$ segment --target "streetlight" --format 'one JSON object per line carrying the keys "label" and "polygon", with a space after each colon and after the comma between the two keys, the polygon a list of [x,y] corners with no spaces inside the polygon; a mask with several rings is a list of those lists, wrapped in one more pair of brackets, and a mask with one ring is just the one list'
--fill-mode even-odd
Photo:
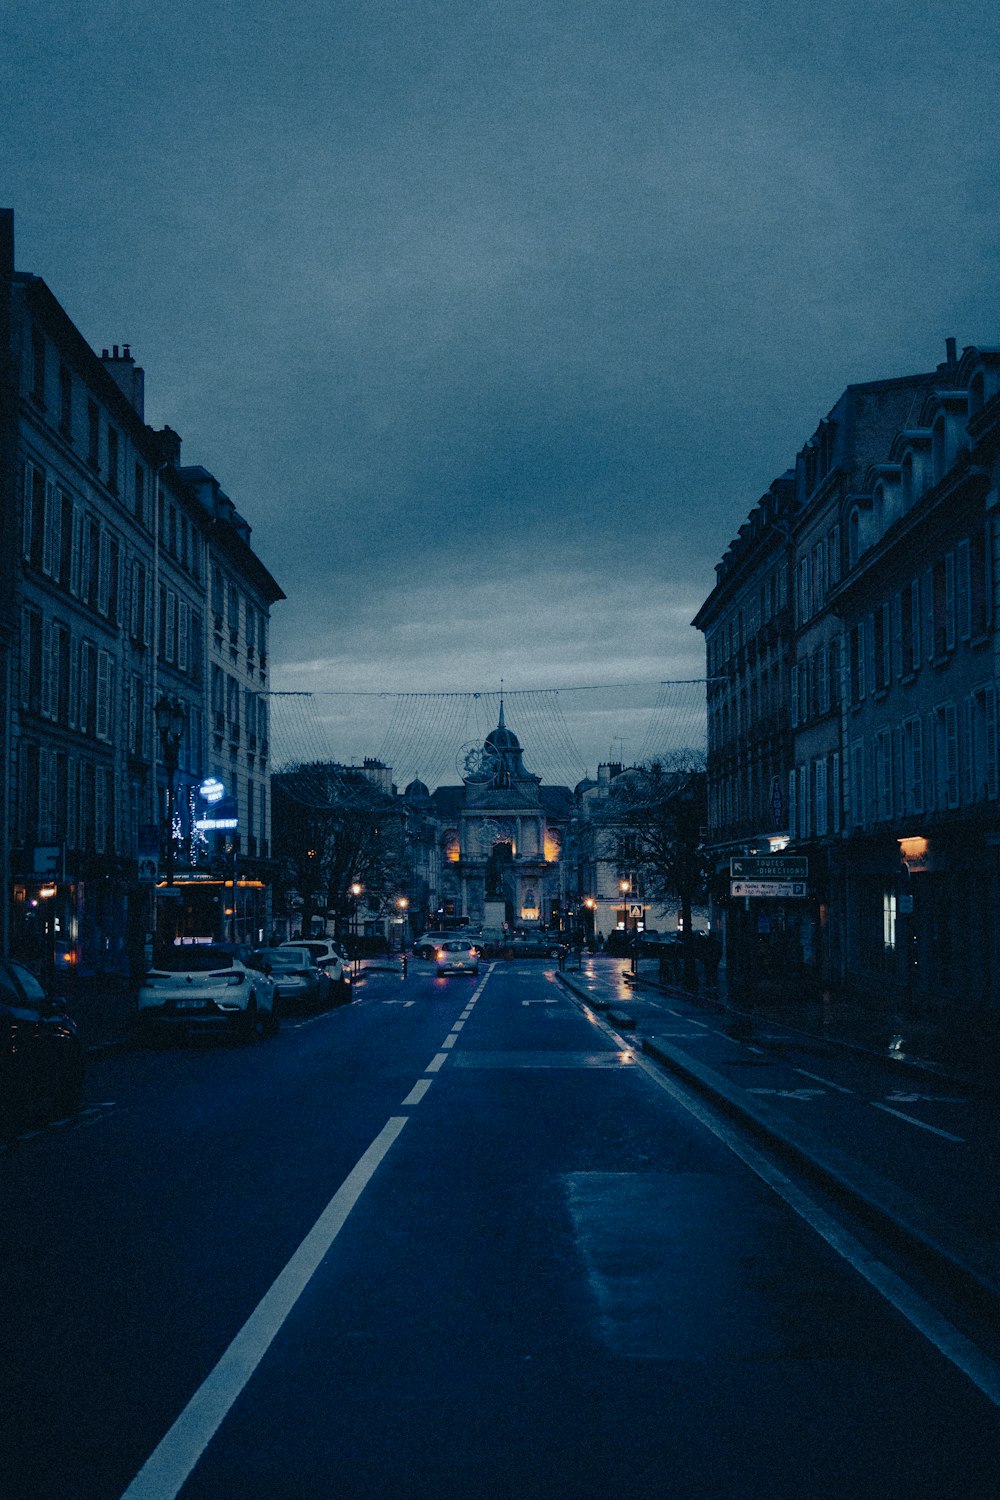
{"label": "streetlight", "polygon": [[162,695],[154,706],[154,716],[161,743],[163,761],[167,774],[167,799],[165,820],[166,842],[165,846],[166,868],[166,885],[173,886],[174,860],[175,852],[173,822],[175,783],[180,744],[187,718],[186,710],[181,702],[175,698]]}
{"label": "streetlight", "polygon": [[[628,944],[628,912],[627,897],[631,889],[631,882],[627,879],[621,879],[619,883],[619,889],[622,897],[623,911],[623,928],[626,940]],[[630,952],[630,967],[632,974],[636,973],[637,965],[638,924],[636,920]]]}
{"label": "streetlight", "polygon": [[592,943],[596,943],[596,916],[597,902],[593,896],[588,896],[583,898],[583,905],[589,914],[590,918],[590,932],[588,941]]}
{"label": "streetlight", "polygon": [[396,898],[396,906],[399,912],[399,916],[398,920],[400,927],[400,943],[401,949],[405,954],[406,946],[406,924],[409,901],[406,896],[400,896]]}
{"label": "streetlight", "polygon": [[353,959],[355,971],[360,971],[360,953],[357,941],[358,935],[358,900],[364,889],[361,883],[353,882],[350,886],[350,892],[353,898],[351,917],[353,935],[355,939]]}

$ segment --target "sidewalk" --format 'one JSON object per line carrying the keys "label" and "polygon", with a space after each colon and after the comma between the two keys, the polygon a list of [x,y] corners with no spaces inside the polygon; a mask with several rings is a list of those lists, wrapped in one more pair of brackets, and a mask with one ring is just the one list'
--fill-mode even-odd
{"label": "sidewalk", "polygon": [[[1000,1092],[1000,1016],[992,1022],[969,1013],[964,1015],[946,1007],[905,1012],[891,1006],[867,1008],[833,996],[817,1001],[794,996],[745,1008],[729,1005],[705,991],[696,996],[659,980],[657,960],[640,960],[635,985],[676,996],[726,1015],[736,1029],[762,1022],[809,1034],[831,1044],[854,1049],[930,1072],[987,1092]],[[603,970],[629,971],[627,960],[589,959]]]}
{"label": "sidewalk", "polygon": [[[855,1008],[776,1005],[748,1014],[659,983],[655,963],[643,963],[634,980],[623,960],[588,959],[559,976],[565,985],[650,1057],[722,1108],[795,1165],[806,1170],[912,1254],[951,1291],[973,1299],[981,1312],[984,1296],[994,1315],[1000,1306],[1000,1207],[994,1185],[1000,1133],[995,1106],[995,1075],[985,1070],[988,1091],[977,1086],[984,1070],[930,1021],[907,1030]],[[962,1107],[962,1101],[942,1097],[954,1090],[966,1090],[961,1137],[903,1113],[904,1125],[894,1124],[887,1102],[939,1098],[941,1107]]]}

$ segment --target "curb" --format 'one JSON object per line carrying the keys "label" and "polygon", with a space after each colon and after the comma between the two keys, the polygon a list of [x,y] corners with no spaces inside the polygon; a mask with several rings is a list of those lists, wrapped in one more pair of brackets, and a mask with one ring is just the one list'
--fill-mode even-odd
{"label": "curb", "polygon": [[968,1290],[1000,1302],[1000,1267],[972,1237],[957,1229],[944,1229],[918,1200],[894,1183],[861,1164],[765,1102],[747,1099],[721,1076],[655,1037],[642,1040],[642,1051],[684,1079],[742,1121],[774,1147],[853,1205],[859,1211],[940,1271],[960,1278]]}
{"label": "curb", "polygon": [[[960,1282],[965,1291],[1000,1305],[1000,1266],[972,1237],[957,1229],[945,1229],[912,1194],[858,1162],[762,1100],[750,1100],[721,1076],[656,1037],[641,1039],[641,1052],[683,1079],[805,1172],[833,1192],[909,1252],[918,1255],[928,1268]],[[612,1020],[612,1003],[597,1006],[579,986],[563,981],[576,997],[593,1010],[603,1009]]]}

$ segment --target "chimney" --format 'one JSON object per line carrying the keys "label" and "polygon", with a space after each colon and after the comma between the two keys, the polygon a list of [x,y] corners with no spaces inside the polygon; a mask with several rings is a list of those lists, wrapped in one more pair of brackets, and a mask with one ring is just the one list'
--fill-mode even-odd
{"label": "chimney", "polygon": [[111,354],[105,347],[102,351],[101,359],[106,369],[141,420],[144,420],[144,371],[136,366],[130,352],[130,345],[122,346],[121,353],[117,344],[112,346]]}
{"label": "chimney", "polygon": [[166,426],[153,434],[158,441],[161,463],[170,464],[178,468],[180,464],[181,438],[172,428]]}

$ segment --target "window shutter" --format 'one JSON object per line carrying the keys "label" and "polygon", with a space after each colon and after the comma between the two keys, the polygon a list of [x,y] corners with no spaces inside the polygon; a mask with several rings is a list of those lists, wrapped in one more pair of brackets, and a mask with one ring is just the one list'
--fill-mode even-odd
{"label": "window shutter", "polygon": [[997,696],[995,686],[991,683],[983,689],[983,707],[985,720],[984,731],[986,759],[986,795],[991,801],[998,797],[998,754],[997,731]]}
{"label": "window shutter", "polygon": [[25,463],[23,473],[22,553],[25,561],[31,560],[32,534],[33,509],[32,504],[33,482],[33,468],[29,463]]}
{"label": "window shutter", "polygon": [[890,675],[901,678],[905,670],[908,670],[909,664],[903,662],[903,629],[902,625],[903,611],[903,600],[901,592],[896,592],[892,600],[893,620],[893,647],[895,670]]}
{"label": "window shutter", "polygon": [[99,766],[94,769],[94,837],[95,849],[97,853],[105,853],[106,841],[107,811],[106,797],[107,785],[105,767]]}
{"label": "window shutter", "polygon": [[924,590],[925,596],[925,606],[927,659],[933,663],[935,656],[935,617],[934,594],[934,576],[933,569],[928,569],[925,574]]}
{"label": "window shutter", "polygon": [[799,668],[797,664],[793,664],[790,669],[790,714],[792,728],[797,727],[799,722]]}
{"label": "window shutter", "polygon": [[966,642],[971,636],[971,573],[970,542],[966,539],[958,543],[956,557],[957,626],[959,639]]}
{"label": "window shutter", "polygon": [[97,664],[97,695],[95,733],[97,738],[106,741],[110,740],[111,718],[111,658],[107,652],[99,650]]}
{"label": "window shutter", "polygon": [[163,655],[168,662],[173,663],[176,659],[176,631],[175,626],[177,606],[177,596],[173,590],[167,588],[166,595],[165,620],[165,637],[163,645]]}
{"label": "window shutter", "polygon": [[789,770],[788,781],[788,824],[790,834],[793,838],[797,836],[797,773],[794,767]]}
{"label": "window shutter", "polygon": [[177,664],[180,670],[186,671],[188,667],[188,653],[190,606],[186,601],[179,601]]}
{"label": "window shutter", "polygon": [[67,759],[67,811],[66,840],[68,848],[76,848],[79,842],[78,835],[78,763],[76,757],[70,755]]}
{"label": "window shutter", "polygon": [[80,644],[78,640],[71,636],[69,649],[68,715],[70,728],[74,729],[78,727],[79,688],[79,676],[78,659]]}
{"label": "window shutter", "polygon": [[97,605],[99,613],[106,616],[108,614],[110,595],[110,534],[103,529],[100,534],[99,551],[98,596]]}
{"label": "window shutter", "polygon": [[956,642],[956,574],[955,555],[953,551],[945,553],[945,644],[946,650],[953,650]]}
{"label": "window shutter", "polygon": [[842,823],[842,797],[840,763],[841,759],[839,752],[832,752],[830,775],[831,773],[830,803],[832,826],[832,831],[836,834],[841,833]]}
{"label": "window shutter", "polygon": [[919,668],[921,657],[920,647],[921,633],[920,584],[918,577],[912,581],[910,602],[912,639],[911,652],[911,662],[906,665],[915,671]]}
{"label": "window shutter", "polygon": [[976,720],[974,696],[970,695],[963,701],[963,737],[965,745],[965,801],[970,804],[976,800],[976,762],[974,730]]}
{"label": "window shutter", "polygon": [[55,632],[53,622],[46,617],[43,624],[40,711],[42,716],[51,719],[53,715],[54,686],[53,681],[53,648]]}
{"label": "window shutter", "polygon": [[825,836],[828,830],[828,809],[827,798],[828,794],[827,775],[828,769],[826,759],[818,759],[815,764],[815,831],[817,836]]}
{"label": "window shutter", "polygon": [[944,704],[946,767],[946,807],[953,810],[959,806],[958,726],[957,706],[952,702]]}
{"label": "window shutter", "polygon": [[870,615],[862,622],[865,651],[865,674],[867,691],[869,695],[874,695],[877,686],[876,677],[874,615]]}
{"label": "window shutter", "polygon": [[79,507],[74,507],[72,521],[71,561],[70,578],[70,591],[75,597],[79,597],[81,590],[81,574],[83,515]]}

